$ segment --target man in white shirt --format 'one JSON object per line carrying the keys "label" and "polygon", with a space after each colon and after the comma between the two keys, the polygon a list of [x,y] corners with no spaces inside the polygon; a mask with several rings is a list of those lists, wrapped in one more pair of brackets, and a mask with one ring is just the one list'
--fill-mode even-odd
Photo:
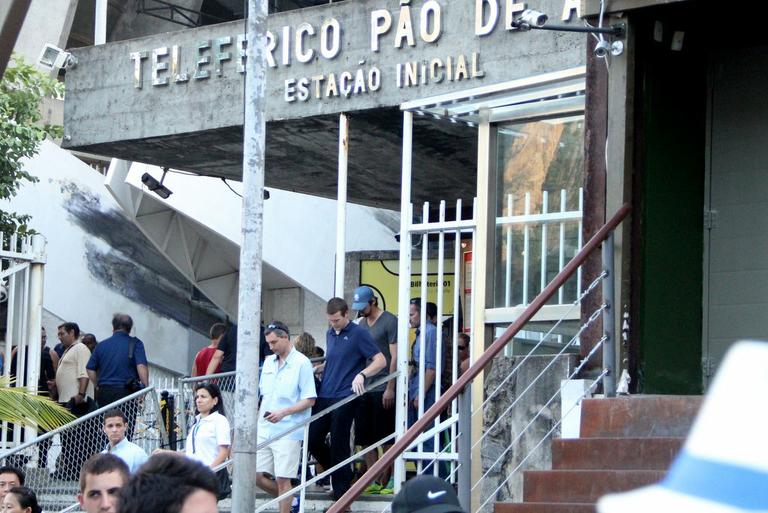
{"label": "man in white shirt", "polygon": [[[259,414],[258,435],[259,443],[270,439],[287,430],[300,424],[311,416],[311,407],[315,404],[316,392],[312,365],[308,358],[293,348],[288,328],[283,322],[274,321],[265,328],[266,340],[274,354],[265,359],[260,380],[261,407]],[[267,447],[257,452],[257,485],[274,496],[279,496],[291,489],[291,478],[296,477],[300,464],[303,429],[299,428],[273,442]],[[290,513],[292,499],[289,497],[280,501],[280,513]],[[274,481],[267,477],[266,472],[275,477]]]}
{"label": "man in white shirt", "polygon": [[135,473],[140,466],[148,459],[146,452],[140,447],[126,439],[127,417],[120,409],[115,408],[107,411],[104,415],[104,420],[103,429],[108,439],[108,446],[101,452],[113,454],[125,462],[128,467],[131,474]]}

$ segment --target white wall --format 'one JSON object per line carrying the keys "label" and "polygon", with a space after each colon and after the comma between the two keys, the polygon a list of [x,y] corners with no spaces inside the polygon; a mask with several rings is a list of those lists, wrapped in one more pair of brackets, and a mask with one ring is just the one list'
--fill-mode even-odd
{"label": "white wall", "polygon": [[[128,313],[134,318],[134,333],[146,343],[149,360],[180,372],[188,372],[188,346],[192,343],[195,347],[204,343],[204,338],[172,319],[155,312],[95,278],[89,267],[108,263],[89,260],[87,249],[91,250],[90,257],[98,260],[105,255],[116,252],[121,253],[129,258],[136,249],[126,239],[124,248],[115,248],[85,230],[73,220],[72,212],[64,207],[78,194],[86,194],[94,201],[91,206],[105,213],[115,214],[118,207],[103,185],[103,176],[51,142],[46,141],[42,144],[40,153],[26,164],[25,169],[41,180],[35,184],[24,184],[17,197],[8,202],[3,202],[2,208],[32,215],[31,227],[41,233],[47,240],[47,262],[45,267],[44,308],[50,313],[44,317],[44,322],[54,323],[61,319],[77,322],[83,331],[93,332],[100,340],[111,334],[111,317],[116,312]],[[55,325],[45,325],[49,335],[49,345],[55,344]],[[139,272],[141,268],[137,267],[123,270],[128,273]]]}
{"label": "white wall", "polygon": [[[265,202],[263,259],[268,263],[321,298],[328,299],[333,296],[336,214],[336,201],[308,195],[268,188],[272,197]],[[238,244],[241,238],[241,199],[219,179],[173,173],[169,173],[163,183],[174,192],[167,202],[173,207],[185,213]],[[395,250],[399,247],[394,237],[399,227],[399,213],[391,211],[349,204],[347,215],[347,232],[346,251],[375,250]],[[140,176],[146,171],[159,180],[162,172],[159,168],[135,163],[127,180],[141,188]],[[229,181],[230,186],[238,193],[242,193],[242,183]]]}

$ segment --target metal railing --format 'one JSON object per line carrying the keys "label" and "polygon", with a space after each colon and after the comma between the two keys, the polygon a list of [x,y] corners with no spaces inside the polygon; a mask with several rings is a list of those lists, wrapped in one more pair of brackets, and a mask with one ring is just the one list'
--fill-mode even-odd
{"label": "metal railing", "polygon": [[128,419],[127,437],[149,454],[167,444],[167,435],[162,419],[157,393],[154,387],[148,387],[91,412],[66,425],[45,433],[0,454],[0,464],[23,468],[26,474],[26,485],[36,491],[40,503],[45,511],[57,511],[67,506],[67,511],[77,511],[77,505],[72,504],[79,490],[78,481],[81,467],[87,458],[104,450],[108,442],[103,430],[103,413],[114,408],[120,409]]}
{"label": "metal railing", "polygon": [[[258,444],[256,448],[257,451],[266,448],[276,441],[300,429],[303,429],[302,452],[300,470],[300,483],[286,492],[257,506],[255,512],[258,513],[286,498],[299,494],[300,502],[299,511],[303,513],[305,504],[306,489],[310,486],[327,477],[340,468],[362,458],[367,453],[376,450],[394,438],[394,433],[382,439],[333,466],[327,469],[311,478],[306,477],[309,464],[308,441],[309,427],[311,423],[327,415],[358,398],[358,396],[353,394],[325,409],[312,415],[303,421]],[[179,380],[189,384],[204,381],[225,378],[234,376],[234,372],[223,373]],[[366,393],[397,378],[399,373],[395,372],[370,383],[365,388]],[[216,471],[228,468],[234,461],[230,458],[213,468]]]}
{"label": "metal railing", "polygon": [[[614,310],[612,301],[613,279],[613,231],[630,213],[631,207],[625,204],[584,246],[528,306],[523,312],[477,359],[410,428],[398,437],[394,445],[329,509],[327,513],[340,513],[347,508],[377,476],[415,443],[431,427],[442,411],[458,397],[468,402],[470,385],[513,338],[581,267],[591,254],[601,246],[604,263],[603,272],[585,290],[577,299],[579,303],[602,282],[603,288],[603,302],[588,318],[581,332],[601,316],[603,321],[603,336],[592,348],[585,358],[567,377],[575,377],[599,350],[603,348],[603,363],[598,375],[585,390],[586,394],[602,383],[607,396],[614,392],[614,354],[612,350],[615,341],[612,318]],[[471,508],[472,489],[477,489],[487,473],[472,483],[470,470],[473,445],[471,441],[471,416],[483,411],[482,405],[465,418],[459,418],[460,427],[458,435],[459,446],[458,483],[460,500],[467,510],[479,511],[491,501],[496,499],[499,491],[530,457],[531,450],[488,496],[474,501],[479,507]],[[561,391],[562,386],[532,418],[522,432],[535,422]],[[562,416],[532,449],[537,450],[555,431],[562,421]],[[519,433],[493,466],[497,464],[523,435]],[[502,389],[504,381],[510,380],[509,375],[492,393],[484,405]],[[475,448],[482,440],[477,440],[474,444]],[[519,362],[516,368],[520,368],[523,362]],[[534,387],[532,382],[527,389]]]}

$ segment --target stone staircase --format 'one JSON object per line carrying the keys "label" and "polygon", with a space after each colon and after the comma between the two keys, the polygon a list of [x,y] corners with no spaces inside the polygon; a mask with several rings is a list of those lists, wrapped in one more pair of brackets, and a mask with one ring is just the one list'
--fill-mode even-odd
{"label": "stone staircase", "polygon": [[580,435],[579,439],[554,439],[552,446],[552,470],[523,472],[523,503],[496,503],[494,513],[594,513],[597,499],[607,493],[626,491],[657,482],[663,478],[672,461],[680,449],[701,404],[702,396],[630,396],[610,399],[587,399],[582,402]]}

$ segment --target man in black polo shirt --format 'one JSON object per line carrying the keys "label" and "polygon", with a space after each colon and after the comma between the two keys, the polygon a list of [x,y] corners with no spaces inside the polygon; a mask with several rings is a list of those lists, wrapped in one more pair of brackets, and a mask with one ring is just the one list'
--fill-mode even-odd
{"label": "man in black polo shirt", "polygon": [[[148,385],[148,364],[143,342],[137,338],[129,336],[133,326],[132,318],[126,314],[115,314],[112,320],[113,335],[97,345],[86,366],[89,378],[97,386],[96,400],[101,408],[123,398]],[[129,427],[126,435],[130,440],[136,412],[130,408],[127,412]]]}
{"label": "man in black polo shirt", "polygon": [[[386,366],[386,360],[368,331],[354,323],[350,322],[348,304],[341,298],[332,298],[327,305],[327,316],[330,326],[326,336],[326,358],[323,379],[313,411],[313,415],[354,394],[363,395],[366,378],[374,376]],[[323,467],[327,469],[350,457],[350,433],[357,407],[357,401],[353,400],[310,424],[309,437],[309,450]],[[333,497],[337,501],[349,488],[352,476],[351,465],[344,465],[332,474]],[[329,431],[331,435],[331,443],[330,448],[325,441]],[[371,363],[365,366],[370,358]]]}
{"label": "man in black polo shirt", "polygon": [[[233,324],[227,331],[219,343],[209,363],[206,373],[208,375],[216,373],[216,369],[219,368],[219,372],[228,372],[236,370],[236,359],[238,338],[237,337],[237,325]],[[259,365],[261,365],[266,357],[273,354],[266,341],[263,325],[260,329]],[[222,389],[226,389],[226,382],[219,385]]]}

